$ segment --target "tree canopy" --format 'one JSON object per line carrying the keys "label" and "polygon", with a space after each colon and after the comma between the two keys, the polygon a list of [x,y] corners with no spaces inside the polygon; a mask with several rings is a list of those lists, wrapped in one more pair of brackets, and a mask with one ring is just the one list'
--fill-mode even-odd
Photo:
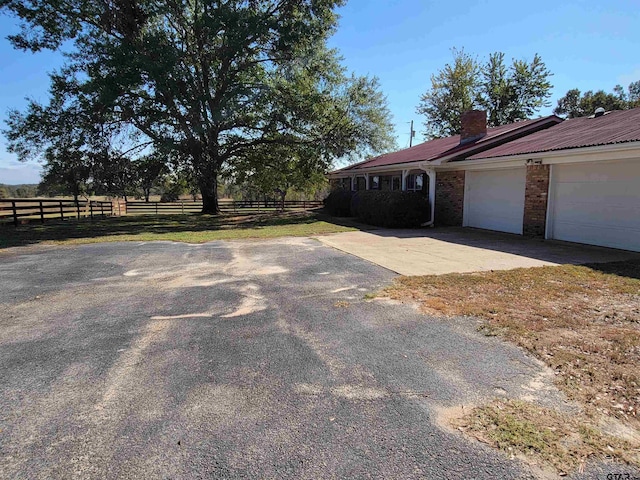
{"label": "tree canopy", "polygon": [[626,91],[620,84],[615,86],[612,93],[608,93],[603,90],[593,91],[590,90],[583,93],[578,89],[571,89],[564,96],[558,100],[554,113],[557,115],[569,118],[573,118],[592,115],[597,108],[601,107],[608,111],[615,110],[623,110],[633,108],[640,107],[640,81],[630,83]]}
{"label": "tree canopy", "polygon": [[509,67],[505,64],[504,53],[498,52],[491,54],[485,64],[462,50],[453,49],[453,64],[447,64],[435,74],[431,76],[431,88],[423,95],[416,111],[425,116],[425,133],[429,139],[460,134],[460,115],[466,111],[480,107],[488,112],[488,126],[497,126],[532,117],[543,107],[551,105],[548,100],[552,86],[549,80],[551,74],[539,55],[535,55],[532,61],[518,60],[514,59]]}
{"label": "tree canopy", "polygon": [[[382,152],[393,146],[390,117],[385,98],[376,91],[375,79],[350,76],[345,71],[336,52],[325,46],[337,23],[335,8],[342,4],[342,0],[240,0],[221,2],[206,0],[117,0],[99,3],[88,0],[3,0],[0,5],[20,18],[22,31],[10,38],[16,47],[27,50],[58,49],[71,43],[73,47],[67,63],[53,80],[60,92],[52,94],[52,105],[58,96],[64,98],[63,107],[78,104],[89,122],[80,124],[94,134],[106,127],[107,134],[85,151],[101,156],[106,168],[126,158],[122,150],[150,143],[155,150],[166,152],[194,177],[202,196],[204,213],[217,213],[217,187],[219,175],[252,157],[258,162],[256,150],[285,147],[290,152],[312,148],[319,158],[317,168],[326,170],[334,159],[350,155]],[[8,134],[17,153],[30,132],[42,132],[44,122],[35,122],[18,134],[20,118],[15,115]],[[107,141],[114,135],[127,138],[126,148],[114,149]],[[32,104],[31,110],[39,110],[45,120],[51,107]],[[82,136],[73,134],[74,141]]]}

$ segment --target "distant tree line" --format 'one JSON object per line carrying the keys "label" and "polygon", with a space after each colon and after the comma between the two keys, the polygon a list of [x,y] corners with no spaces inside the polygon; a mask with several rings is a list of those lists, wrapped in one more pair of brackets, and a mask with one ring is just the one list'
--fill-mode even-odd
{"label": "distant tree line", "polygon": [[[126,191],[126,199],[144,200],[149,202],[152,197],[163,202],[174,202],[187,197],[194,201],[200,200],[199,192],[196,184],[185,174],[178,172],[168,172],[163,169],[154,168],[146,163],[148,159],[133,161],[133,175],[113,174],[117,178],[124,178],[129,182],[125,184],[117,183],[118,188],[112,189],[105,187],[109,183],[102,181],[95,181],[89,173],[82,178],[79,174],[89,170],[79,169],[75,176],[70,172],[54,171],[49,164],[40,184],[0,185],[0,199],[11,198],[25,198],[71,196],[76,192],[75,201],[93,196],[122,197]],[[219,197],[236,200],[271,201],[282,200],[283,196],[279,189],[273,189],[271,185],[264,185],[248,180],[241,181],[227,177],[218,183]],[[308,182],[307,188],[289,186],[285,194],[289,200],[322,200],[328,192],[328,183],[322,175],[314,180]]]}
{"label": "distant tree line", "polygon": [[0,199],[7,198],[31,198],[37,195],[37,184],[30,184],[8,185],[0,184]]}
{"label": "distant tree line", "polygon": [[569,118],[573,118],[592,115],[597,108],[603,108],[607,111],[618,110],[623,110],[640,107],[640,80],[629,84],[626,90],[621,85],[617,85],[613,88],[613,92],[608,93],[603,90],[593,91],[588,91],[581,93],[579,89],[571,89],[564,96],[558,100],[554,113],[557,115]]}

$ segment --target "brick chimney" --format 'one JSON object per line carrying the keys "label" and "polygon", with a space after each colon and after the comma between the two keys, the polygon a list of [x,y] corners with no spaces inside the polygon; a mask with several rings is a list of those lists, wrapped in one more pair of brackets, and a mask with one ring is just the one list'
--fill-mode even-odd
{"label": "brick chimney", "polygon": [[480,110],[471,110],[463,113],[461,116],[461,134],[460,143],[461,145],[475,141],[485,136],[487,132],[487,118],[486,111]]}

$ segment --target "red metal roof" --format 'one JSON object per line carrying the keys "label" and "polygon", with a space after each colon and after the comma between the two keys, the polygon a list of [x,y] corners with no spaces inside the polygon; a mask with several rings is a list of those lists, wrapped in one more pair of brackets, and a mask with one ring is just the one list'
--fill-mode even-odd
{"label": "red metal roof", "polygon": [[487,129],[487,135],[476,141],[460,146],[460,135],[432,140],[403,150],[386,154],[337,170],[331,173],[355,171],[367,168],[424,161],[433,161],[454,154],[462,155],[466,152],[474,152],[480,149],[485,150],[513,138],[517,138],[531,130],[536,131],[541,128],[547,128],[562,121],[559,117],[554,115],[537,119],[526,120],[502,126]]}
{"label": "red metal roof", "polygon": [[640,141],[640,107],[631,110],[617,111],[612,111],[600,117],[584,117],[567,120],[550,128],[490,149],[468,157],[470,159],[480,159],[534,153],[629,142]]}

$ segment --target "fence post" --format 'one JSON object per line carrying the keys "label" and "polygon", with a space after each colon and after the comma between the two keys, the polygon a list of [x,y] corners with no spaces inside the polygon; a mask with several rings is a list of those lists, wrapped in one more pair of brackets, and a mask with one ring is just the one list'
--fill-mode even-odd
{"label": "fence post", "polygon": [[76,208],[77,214],[77,218],[80,219],[80,207],[79,202],[76,201]]}
{"label": "fence post", "polygon": [[93,202],[89,201],[90,209],[90,217],[92,221],[93,219]]}
{"label": "fence post", "polygon": [[43,203],[41,200],[39,203],[39,207],[40,213],[41,223],[44,223],[44,216],[43,207]]}
{"label": "fence post", "polygon": [[181,209],[183,216],[184,214],[184,203],[182,200],[181,205]]}
{"label": "fence post", "polygon": [[155,202],[155,214],[158,215],[158,202]]}
{"label": "fence post", "polygon": [[99,203],[101,212],[101,216],[104,217],[103,202],[101,202]]}
{"label": "fence post", "polygon": [[60,210],[61,220],[64,220],[64,213],[62,201],[59,201],[59,208]]}
{"label": "fence post", "polygon": [[15,201],[12,201],[12,208],[13,214],[14,226],[17,227],[18,225],[18,219],[16,205]]}

